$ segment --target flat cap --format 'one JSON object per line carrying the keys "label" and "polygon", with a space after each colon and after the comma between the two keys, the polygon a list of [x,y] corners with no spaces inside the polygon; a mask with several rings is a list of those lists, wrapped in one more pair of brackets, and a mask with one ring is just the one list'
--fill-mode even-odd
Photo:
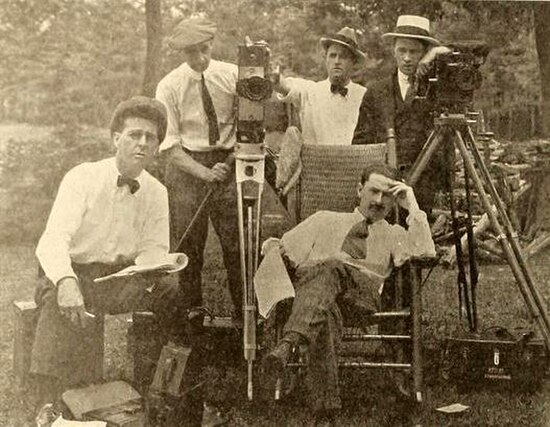
{"label": "flat cap", "polygon": [[173,49],[182,49],[213,39],[214,35],[216,34],[217,28],[216,24],[206,18],[198,17],[192,17],[181,21],[177,24],[172,35],[168,40],[169,47]]}
{"label": "flat cap", "polygon": [[166,135],[167,127],[167,111],[165,106],[158,100],[144,96],[135,96],[118,104],[114,111],[111,119],[110,128],[111,136],[114,132],[118,132],[123,128],[125,120],[130,117],[137,117],[153,121],[157,124],[157,132],[159,141],[163,141]]}

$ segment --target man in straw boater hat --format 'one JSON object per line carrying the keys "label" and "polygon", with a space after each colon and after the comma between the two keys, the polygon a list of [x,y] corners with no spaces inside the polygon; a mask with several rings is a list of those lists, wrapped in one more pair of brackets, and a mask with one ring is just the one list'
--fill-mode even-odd
{"label": "man in straw boater hat", "polygon": [[356,31],[348,27],[345,27],[335,34],[325,36],[320,39],[320,45],[323,50],[323,58],[327,73],[327,79],[317,82],[300,78],[281,78],[275,89],[280,94],[278,98],[285,102],[291,103],[297,107],[301,124],[301,128],[304,144],[312,144],[327,145],[331,144],[350,145],[360,103],[365,91],[364,87],[351,81],[352,74],[358,65],[362,64],[365,56],[359,49],[357,41]]}
{"label": "man in straw boater hat", "polygon": [[210,218],[221,244],[225,268],[227,272],[230,295],[234,306],[234,318],[237,325],[242,317],[242,295],[240,275],[237,196],[233,167],[225,163],[235,144],[235,110],[238,69],[236,65],[212,59],[212,50],[217,28],[215,23],[203,17],[191,17],[178,23],[168,41],[169,47],[181,56],[182,64],[166,75],[159,83],[156,92],[156,98],[166,106],[168,113],[168,127],[166,137],[159,149],[166,157],[165,183],[169,193],[171,238],[172,245],[177,246],[212,186],[218,187],[209,197],[182,243],[181,250],[189,256],[189,266],[180,274],[180,285],[185,303],[191,307],[202,306],[202,281],[203,255],[208,232],[208,223]]}
{"label": "man in straw boater hat", "polygon": [[[369,144],[386,142],[388,128],[394,128],[397,148],[397,166],[402,172],[406,172],[414,162],[421,150],[433,126],[429,103],[417,100],[413,103],[415,96],[415,82],[417,75],[425,73],[437,54],[448,52],[449,49],[441,45],[439,41],[433,37],[430,31],[430,23],[427,18],[411,15],[403,15],[398,18],[394,31],[382,35],[382,39],[391,42],[393,55],[396,62],[396,68],[392,74],[368,87],[361,104],[358,119],[353,138],[353,144]],[[439,169],[442,163],[441,158],[434,161],[430,170],[426,170],[415,188],[420,207],[429,214],[438,184]]]}

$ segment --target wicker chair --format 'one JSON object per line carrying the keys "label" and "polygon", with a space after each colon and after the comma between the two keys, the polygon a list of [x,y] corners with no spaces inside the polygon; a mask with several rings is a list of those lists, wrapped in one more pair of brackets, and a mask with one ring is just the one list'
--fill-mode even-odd
{"label": "wicker chair", "polygon": [[[433,264],[434,260],[415,259],[400,268],[406,280],[394,279],[394,290],[390,302],[382,300],[383,311],[373,315],[373,323],[385,323],[384,333],[368,334],[361,329],[346,324],[343,341],[348,342],[382,341],[393,343],[398,350],[394,352],[396,360],[388,361],[369,361],[363,357],[359,362],[355,353],[352,358],[341,357],[339,364],[341,368],[361,369],[366,368],[379,368],[403,371],[410,374],[415,401],[421,402],[423,398],[422,392],[423,384],[421,344],[421,316],[420,269]],[[289,201],[289,209],[294,211],[296,222],[300,222],[317,211],[324,210],[350,212],[356,207],[356,183],[366,163],[384,162],[386,158],[386,144],[374,144],[357,146],[326,146],[304,145],[301,156],[303,168],[300,179],[293,196]],[[281,307],[277,314],[279,320],[276,320],[279,338],[286,316],[285,309]],[[301,369],[307,367],[303,358],[298,358],[288,364],[288,368]],[[275,395],[276,399],[281,397],[280,380]],[[392,277],[401,276],[395,272]]]}

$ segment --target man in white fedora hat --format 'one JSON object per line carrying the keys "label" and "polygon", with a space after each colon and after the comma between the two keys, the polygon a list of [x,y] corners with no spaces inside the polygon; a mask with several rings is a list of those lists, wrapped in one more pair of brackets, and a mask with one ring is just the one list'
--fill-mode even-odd
{"label": "man in white fedora hat", "polygon": [[[415,97],[415,79],[426,72],[436,55],[449,51],[430,33],[430,23],[427,18],[411,15],[403,15],[398,18],[396,27],[393,31],[382,35],[382,39],[392,43],[393,56],[396,62],[396,69],[391,75],[369,86],[362,101],[352,144],[366,144],[386,142],[388,128],[394,128],[397,143],[397,166],[402,172],[406,172],[414,162],[426,140],[433,125],[428,103],[418,101],[412,102]],[[430,212],[438,182],[439,161],[435,161],[430,170],[425,171],[415,189],[421,209]]]}
{"label": "man in white fedora hat", "polygon": [[351,81],[351,77],[355,68],[364,61],[365,54],[360,51],[357,41],[356,30],[345,26],[335,34],[325,36],[320,39],[320,43],[323,53],[323,58],[327,73],[327,79],[317,82],[300,78],[286,78],[280,77],[279,84],[274,86],[281,100],[293,104],[298,110],[304,143],[324,145],[335,144],[347,145],[351,144],[354,129],[365,88]]}

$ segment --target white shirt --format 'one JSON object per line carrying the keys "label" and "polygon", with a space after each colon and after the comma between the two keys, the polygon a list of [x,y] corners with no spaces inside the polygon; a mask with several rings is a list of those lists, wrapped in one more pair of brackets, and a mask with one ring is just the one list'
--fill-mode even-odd
{"label": "white shirt", "polygon": [[[166,75],[157,86],[156,97],[167,107],[168,119],[167,135],[159,150],[163,151],[181,143],[185,148],[191,151],[209,151],[214,148],[209,144],[207,116],[203,105],[201,91],[201,74],[191,68],[184,62],[183,64]],[[233,64],[212,60],[204,72],[205,82],[217,115],[220,139],[215,147],[231,148],[235,142],[235,136],[233,127],[236,109],[236,84],[238,77],[238,67]]]}
{"label": "white shirt", "polygon": [[[399,267],[413,256],[435,255],[435,249],[426,215],[423,211],[418,210],[408,215],[407,220],[408,230],[397,224],[391,225],[385,220],[378,221],[368,226],[369,233],[366,242],[366,258],[363,263],[367,268],[381,276],[387,277],[391,272],[393,266]],[[347,213],[328,211],[319,211],[283,235],[281,242],[283,253],[298,267],[303,266],[330,258],[342,256],[341,248],[345,238],[352,227],[365,218],[357,209],[351,213]]]}
{"label": "white shirt", "polygon": [[409,77],[403,73],[398,69],[398,82],[402,99],[404,101],[408,90],[410,86]]}
{"label": "white shirt", "polygon": [[135,261],[136,264],[148,264],[165,259],[169,248],[168,198],[166,188],[145,170],[136,178],[140,184],[139,190],[132,195],[127,185],[117,188],[118,171],[114,157],[97,162],[81,164],[69,171],[62,180],[48,220],[46,228],[37,246],[36,254],[47,277],[55,284],[62,278],[69,276],[76,277],[70,263],[121,263]]}
{"label": "white shirt", "polygon": [[348,91],[346,96],[330,93],[330,80],[316,82],[299,78],[286,78],[287,83],[290,87],[289,93],[285,96],[279,96],[280,100],[291,103],[298,108],[302,129],[302,133],[305,144],[331,145],[351,145],[352,140],[358,117],[360,105],[366,90],[363,86],[351,82],[347,85]]}

